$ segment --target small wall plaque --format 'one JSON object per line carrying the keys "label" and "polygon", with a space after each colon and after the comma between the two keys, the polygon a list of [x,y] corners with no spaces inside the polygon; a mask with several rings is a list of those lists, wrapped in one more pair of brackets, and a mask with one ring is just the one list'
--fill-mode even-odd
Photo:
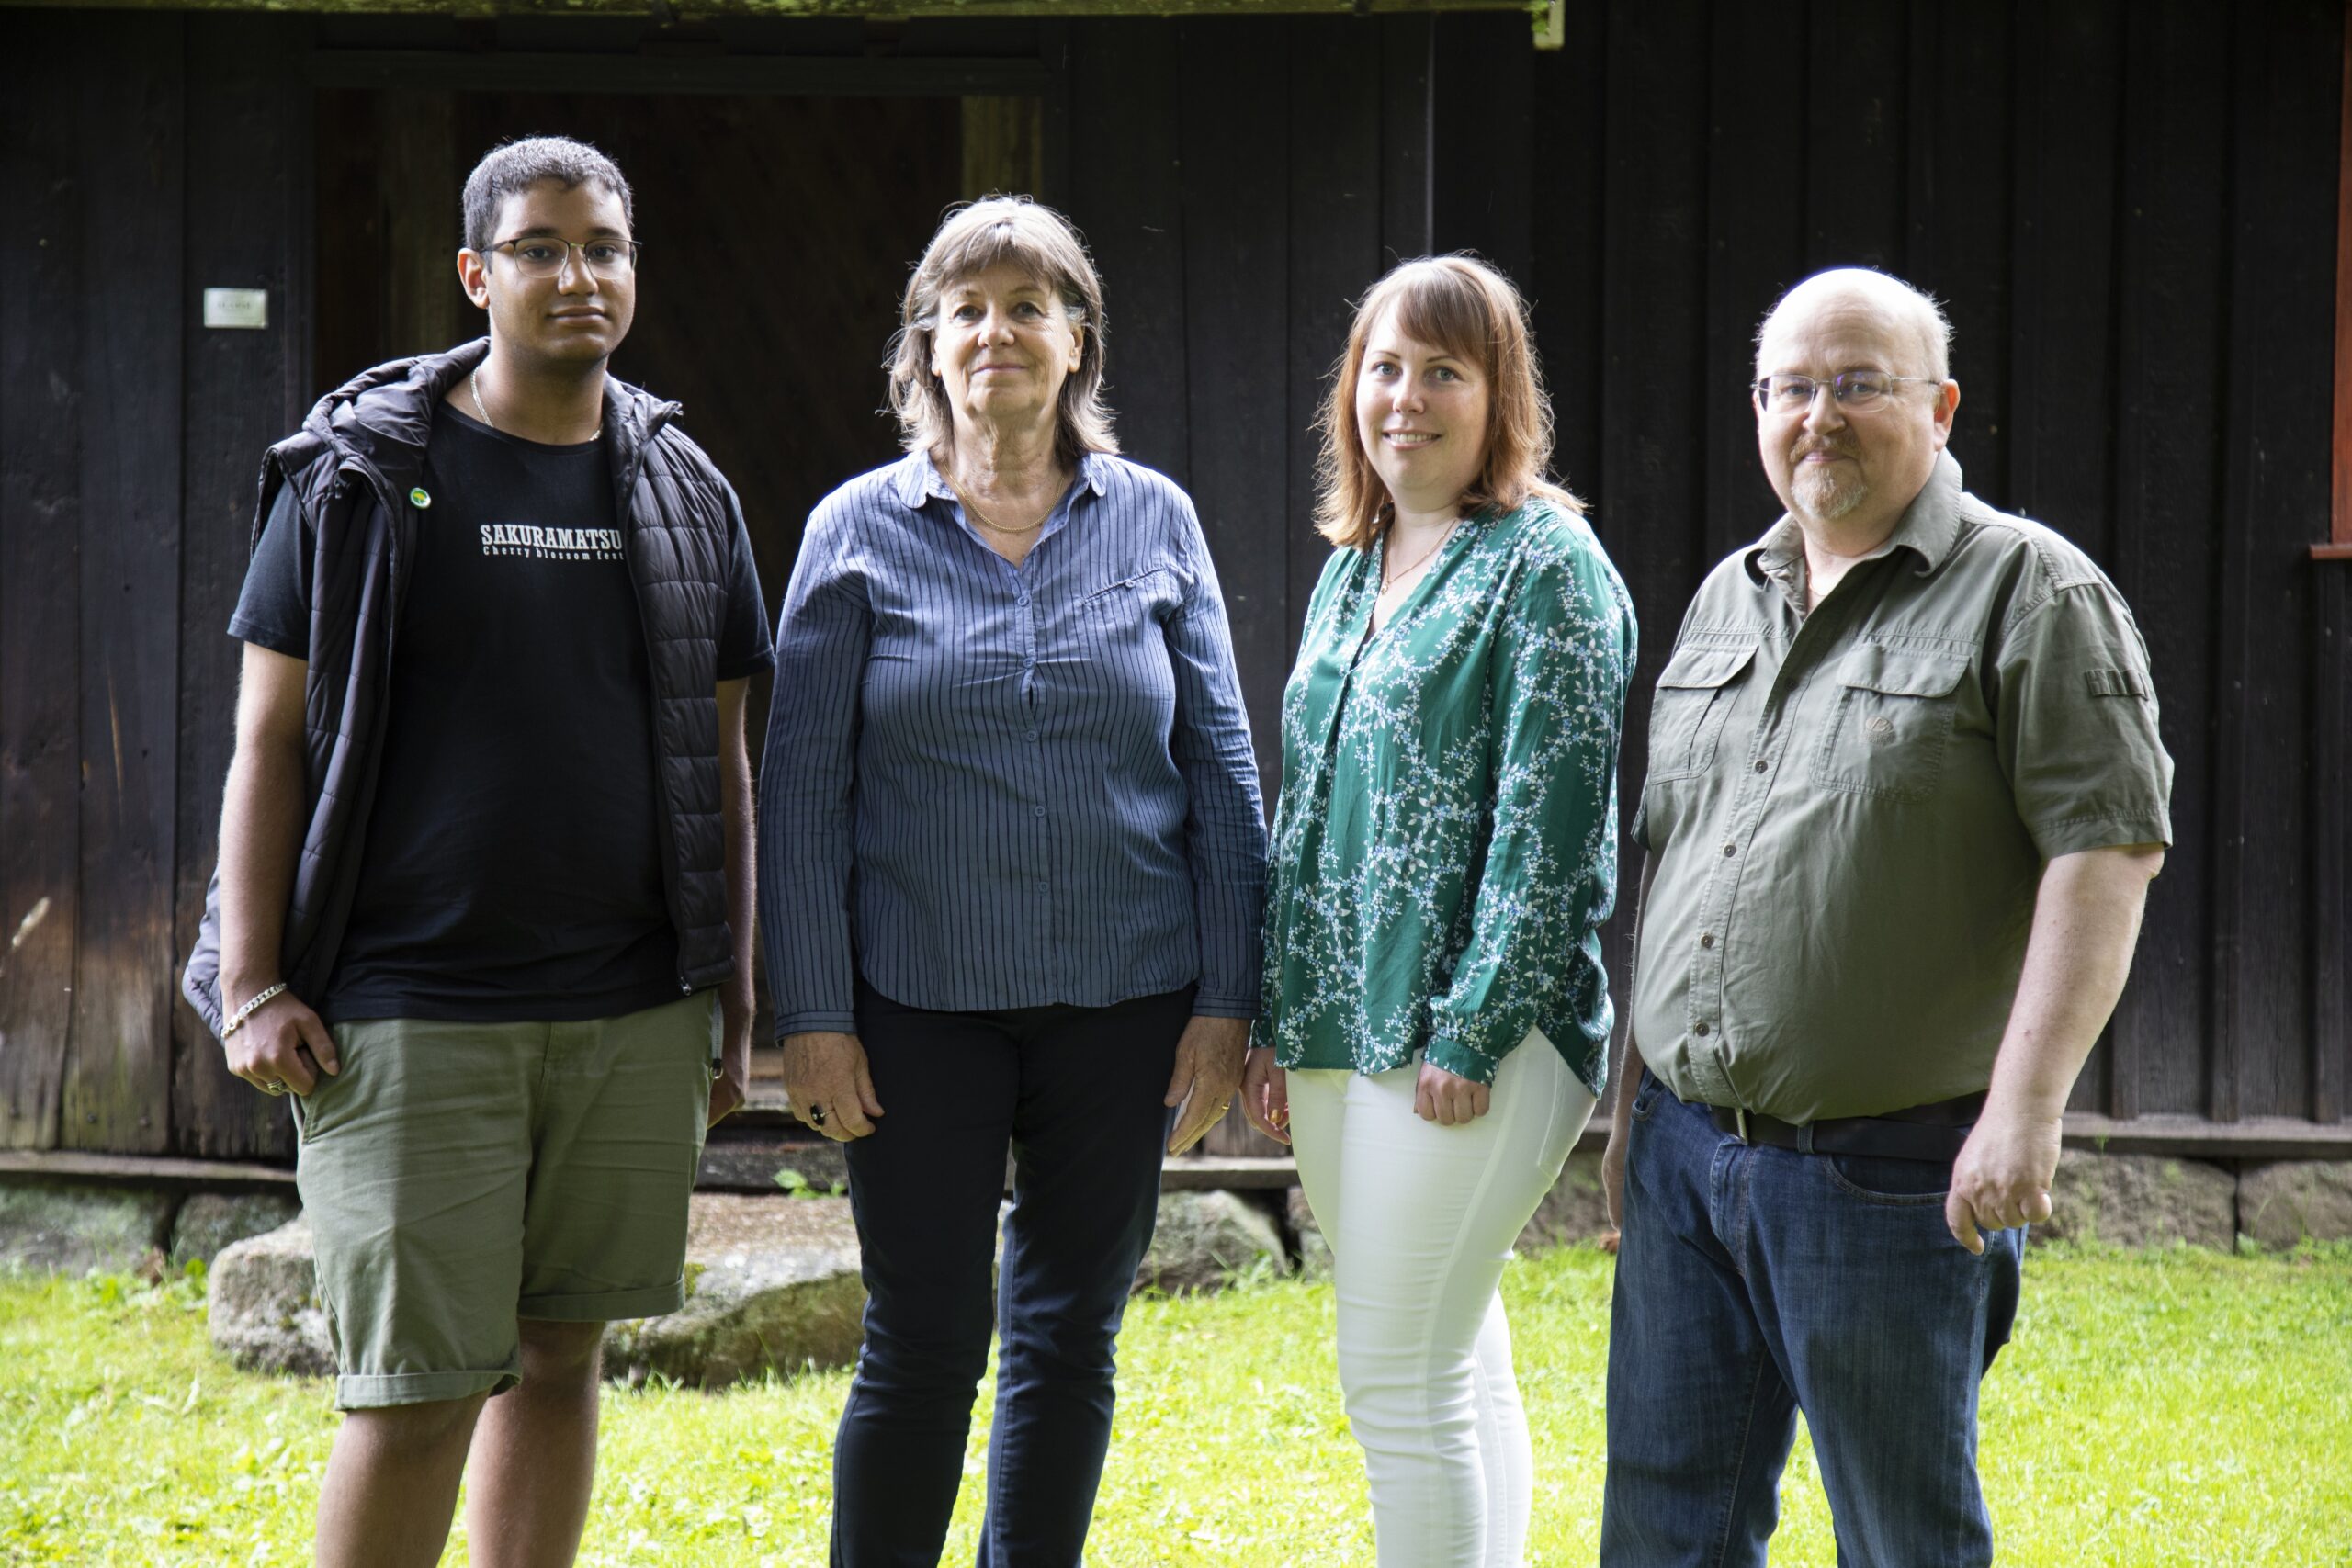
{"label": "small wall plaque", "polygon": [[208,288],[203,290],[203,324],[208,328],[259,330],[267,328],[267,290],[263,288]]}

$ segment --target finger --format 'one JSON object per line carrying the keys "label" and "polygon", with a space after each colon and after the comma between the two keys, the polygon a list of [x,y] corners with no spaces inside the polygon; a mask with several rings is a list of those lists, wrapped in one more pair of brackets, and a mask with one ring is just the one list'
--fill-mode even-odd
{"label": "finger", "polygon": [[1474,1086],[1472,1092],[1472,1118],[1482,1117],[1491,1110],[1491,1087],[1483,1083]]}
{"label": "finger", "polygon": [[1191,1091],[1195,1078],[1195,1065],[1192,1053],[1180,1046],[1176,1055],[1173,1070],[1163,1098],[1163,1106],[1170,1108],[1179,1107]]}
{"label": "finger", "polygon": [[2042,1224],[2049,1221],[2053,1212],[2053,1201],[2048,1190],[2040,1190],[2027,1204],[2024,1213],[2024,1221],[2028,1224]]}
{"label": "finger", "polygon": [[1958,1243],[1973,1254],[1982,1255],[1984,1243],[1977,1230],[1973,1210],[1967,1199],[1956,1190],[1947,1196],[1946,1213],[1948,1229]]}
{"label": "finger", "polygon": [[1438,1107],[1433,1089],[1428,1079],[1424,1078],[1417,1083],[1415,1104],[1415,1113],[1424,1120],[1434,1122],[1439,1120]]}
{"label": "finger", "polygon": [[298,1095],[308,1097],[316,1088],[319,1080],[308,1053],[297,1043],[268,1053],[265,1057],[265,1085],[273,1080]]}
{"label": "finger", "polygon": [[871,1078],[867,1064],[862,1055],[855,1064],[854,1076],[858,1100],[867,1117],[877,1117],[884,1113]]}
{"label": "finger", "polygon": [[865,1112],[862,1101],[855,1093],[832,1097],[823,1101],[827,1115],[823,1129],[830,1136],[838,1133],[842,1140],[865,1136],[875,1129]]}
{"label": "finger", "polygon": [[1272,1085],[1263,1081],[1245,1088],[1242,1102],[1245,1118],[1256,1131],[1274,1141],[1287,1145],[1290,1140],[1274,1115]]}
{"label": "finger", "polygon": [[295,1024],[303,1043],[308,1045],[316,1063],[330,1076],[339,1074],[341,1065],[338,1051],[332,1032],[313,1010],[301,1006],[295,1014]]}

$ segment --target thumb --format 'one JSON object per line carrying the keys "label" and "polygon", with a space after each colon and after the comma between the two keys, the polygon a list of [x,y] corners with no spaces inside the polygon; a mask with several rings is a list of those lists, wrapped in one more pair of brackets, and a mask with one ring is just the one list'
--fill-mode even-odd
{"label": "thumb", "polygon": [[854,1085],[862,1108],[869,1117],[883,1114],[883,1110],[872,1082],[867,1064],[862,1058],[854,1067]]}
{"label": "thumb", "polygon": [[1174,1066],[1163,1101],[1166,1107],[1173,1108],[1180,1105],[1190,1092],[1196,1077],[1195,1067],[1191,1052],[1180,1046]]}
{"label": "thumb", "polygon": [[1954,1238],[1972,1254],[1982,1255],[1984,1244],[1977,1230],[1972,1207],[1957,1190],[1948,1194],[1946,1208],[1947,1225]]}
{"label": "thumb", "polygon": [[313,1010],[304,1005],[296,1015],[296,1026],[302,1042],[310,1047],[312,1055],[323,1071],[333,1076],[340,1072],[339,1056],[332,1032]]}

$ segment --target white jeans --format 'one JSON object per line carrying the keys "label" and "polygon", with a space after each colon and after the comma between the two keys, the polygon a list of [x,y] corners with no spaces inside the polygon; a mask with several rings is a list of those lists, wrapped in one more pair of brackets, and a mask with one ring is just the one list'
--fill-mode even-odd
{"label": "white jeans", "polygon": [[1532,1506],[1532,1459],[1498,1283],[1511,1246],[1561,1170],[1596,1103],[1540,1031],[1505,1057],[1492,1089],[1490,1112],[1467,1125],[1440,1126],[1413,1113],[1419,1062],[1372,1076],[1340,1070],[1295,1070],[1286,1075],[1294,1146],[1302,1184],[1334,1255],[1339,1370],[1351,1429],[1364,1450],[1380,1568],[1521,1568]]}

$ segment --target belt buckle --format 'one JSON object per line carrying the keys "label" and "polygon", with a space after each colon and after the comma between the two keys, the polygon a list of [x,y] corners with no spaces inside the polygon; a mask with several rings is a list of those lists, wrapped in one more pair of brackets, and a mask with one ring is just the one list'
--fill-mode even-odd
{"label": "belt buckle", "polygon": [[1747,1112],[1745,1107],[1735,1107],[1735,1115],[1738,1139],[1744,1145],[1750,1145],[1751,1141],[1749,1136],[1747,1122]]}

